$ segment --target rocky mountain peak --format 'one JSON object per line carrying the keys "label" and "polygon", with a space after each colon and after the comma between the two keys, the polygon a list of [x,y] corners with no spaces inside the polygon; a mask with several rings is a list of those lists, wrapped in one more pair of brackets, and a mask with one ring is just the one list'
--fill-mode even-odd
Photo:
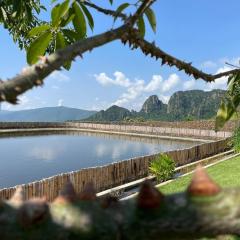
{"label": "rocky mountain peak", "polygon": [[147,99],[144,103],[140,112],[143,113],[161,113],[166,112],[167,106],[168,105],[164,104],[161,100],[160,101],[157,95],[153,95],[148,98]]}

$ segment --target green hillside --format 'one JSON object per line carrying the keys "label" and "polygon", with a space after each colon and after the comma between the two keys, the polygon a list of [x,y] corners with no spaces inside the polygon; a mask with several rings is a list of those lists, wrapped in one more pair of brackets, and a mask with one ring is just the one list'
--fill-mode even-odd
{"label": "green hillside", "polygon": [[63,107],[48,107],[44,108],[40,108],[27,110],[15,111],[0,111],[0,121],[17,122],[21,121],[25,121],[36,122],[36,121],[43,122],[61,122],[69,120],[81,120],[87,118],[92,115],[96,113],[95,111],[90,111],[73,108]]}
{"label": "green hillside", "polygon": [[127,120],[129,121],[137,119],[150,120],[175,121],[184,120],[189,120],[210,119],[215,116],[219,107],[221,100],[225,95],[226,91],[222,90],[214,90],[207,92],[200,90],[192,90],[188,91],[180,91],[173,94],[170,98],[168,104],[164,104],[156,95],[150,96],[144,103],[140,111],[139,112],[129,111],[128,109],[116,106],[113,106],[106,110],[103,110],[88,118],[84,120],[88,121],[120,121]]}

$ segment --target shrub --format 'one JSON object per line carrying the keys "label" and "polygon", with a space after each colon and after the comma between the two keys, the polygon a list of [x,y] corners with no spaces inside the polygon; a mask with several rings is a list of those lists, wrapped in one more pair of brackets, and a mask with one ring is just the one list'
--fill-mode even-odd
{"label": "shrub", "polygon": [[183,120],[188,121],[194,121],[194,117],[190,115],[189,115]]}
{"label": "shrub", "polygon": [[240,152],[240,128],[237,128],[234,132],[232,139],[232,144],[235,151],[236,152]]}
{"label": "shrub", "polygon": [[150,173],[156,176],[158,182],[166,181],[167,180],[173,176],[175,167],[175,163],[173,159],[169,156],[165,154],[160,154],[152,161],[150,163],[149,169]]}

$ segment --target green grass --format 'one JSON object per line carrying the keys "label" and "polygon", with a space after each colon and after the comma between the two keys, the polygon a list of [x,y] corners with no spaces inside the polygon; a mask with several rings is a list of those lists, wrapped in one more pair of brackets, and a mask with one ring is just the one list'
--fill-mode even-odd
{"label": "green grass", "polygon": [[[225,161],[208,168],[207,167],[207,171],[213,180],[215,180],[220,186],[225,187],[234,187],[239,186],[240,188],[240,156]],[[181,192],[185,190],[189,183],[192,177],[192,174],[182,177],[179,178],[170,183],[160,187],[161,192],[168,194],[172,193]]]}
{"label": "green grass", "polygon": [[[220,186],[225,187],[234,187],[239,186],[240,188],[240,156],[225,161],[208,168],[207,167],[207,171],[213,180],[214,179]],[[163,193],[167,194],[179,192],[184,191],[187,187],[192,177],[192,174],[183,177],[181,177],[166,185],[162,186],[159,188]],[[232,236],[227,236],[223,237],[210,239],[206,238],[202,238],[201,240],[215,240],[219,239],[224,240],[235,240],[239,239],[239,238]]]}

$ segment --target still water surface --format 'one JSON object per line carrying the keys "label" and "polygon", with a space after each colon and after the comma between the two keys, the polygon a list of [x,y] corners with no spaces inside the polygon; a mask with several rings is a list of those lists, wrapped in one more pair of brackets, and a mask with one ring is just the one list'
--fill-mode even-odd
{"label": "still water surface", "polygon": [[145,155],[172,150],[185,148],[200,144],[197,142],[181,141],[152,138],[133,137],[118,135],[102,134],[98,133],[70,132],[55,132],[49,133],[43,132],[40,134],[22,134],[19,136],[5,136],[0,137],[0,188],[8,187],[30,182],[61,173],[77,170],[84,168],[105,165],[110,163],[135,157]]}

